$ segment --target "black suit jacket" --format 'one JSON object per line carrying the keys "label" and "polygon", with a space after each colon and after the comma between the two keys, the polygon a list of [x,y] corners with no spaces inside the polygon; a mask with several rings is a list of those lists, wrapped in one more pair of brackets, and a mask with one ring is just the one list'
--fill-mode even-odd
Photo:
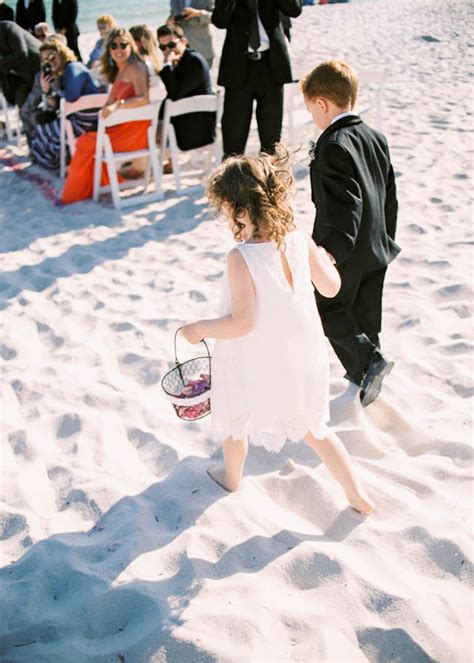
{"label": "black suit jacket", "polygon": [[53,0],[53,5],[52,14],[54,26],[56,30],[66,29],[68,33],[76,36],[80,34],[76,23],[78,11],[78,5],[77,0],[62,0],[62,3],[57,0]]}
{"label": "black suit jacket", "polygon": [[[39,49],[41,42],[28,32],[15,23],[8,21],[0,21],[0,85],[8,101],[22,105],[29,91],[33,85],[35,74],[40,70],[40,62]],[[17,98],[15,87],[20,83],[25,90],[21,98]]]}
{"label": "black suit jacket", "polygon": [[[167,92],[167,97],[173,101],[197,95],[213,94],[210,79],[209,68],[205,59],[201,54],[187,47],[176,67],[164,66],[160,73]],[[178,145],[181,150],[191,150],[212,143],[215,137],[216,114],[212,112],[198,112],[191,114],[185,114],[171,119],[176,135]]]}
{"label": "black suit jacket", "polygon": [[16,23],[26,30],[32,32],[35,25],[46,20],[46,15],[45,6],[43,0],[32,0],[29,4],[28,10],[25,8],[23,0],[18,0],[16,7]]}
{"label": "black suit jacket", "polygon": [[14,20],[14,11],[8,6],[4,4],[0,4],[0,21],[8,20],[13,22]]}
{"label": "black suit jacket", "polygon": [[364,271],[382,268],[392,261],[400,250],[394,240],[397,220],[397,203],[395,179],[386,138],[363,122],[360,117],[352,115],[342,118],[331,125],[322,133],[314,149],[310,170],[312,198],[317,210],[313,233],[313,239],[335,257],[337,265],[346,262]]}
{"label": "black suit jacket", "polygon": [[[250,0],[216,0],[211,22],[218,28],[223,28],[227,30],[221,58],[218,80],[218,84],[233,89],[238,89],[245,84],[247,77],[248,57],[247,57],[250,26],[252,14]],[[291,66],[283,29],[280,19],[280,12],[290,17],[297,17],[302,11],[301,0],[258,0],[258,8],[261,21],[269,37],[270,47],[269,61],[272,74],[272,78],[275,83],[284,84],[292,81]]]}

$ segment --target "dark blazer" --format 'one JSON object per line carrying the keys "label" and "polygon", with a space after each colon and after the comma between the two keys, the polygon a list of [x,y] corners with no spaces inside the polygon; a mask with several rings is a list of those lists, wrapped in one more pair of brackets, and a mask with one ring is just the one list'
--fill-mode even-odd
{"label": "dark blazer", "polygon": [[[35,75],[40,69],[40,62],[39,49],[41,42],[28,32],[15,23],[8,21],[0,21],[0,85],[8,101],[22,105],[29,91],[33,85]],[[25,89],[21,99],[17,98],[15,87],[19,84]]]}
{"label": "dark blazer", "polygon": [[[176,67],[164,66],[161,71],[160,75],[167,91],[167,97],[173,101],[197,95],[213,94],[210,79],[209,69],[206,61],[201,54],[187,47]],[[216,114],[212,112],[200,112],[176,117],[171,120],[175,130],[178,145],[181,150],[191,150],[212,143],[215,137]]]}
{"label": "dark blazer", "polygon": [[46,16],[45,6],[43,0],[32,0],[29,4],[28,10],[25,8],[23,0],[18,0],[16,7],[16,23],[26,30],[33,32],[33,29],[36,24],[41,22],[45,22]]}
{"label": "dark blazer", "polygon": [[400,250],[394,240],[397,220],[397,203],[395,179],[386,138],[363,122],[360,117],[353,115],[342,118],[331,125],[322,133],[314,149],[310,169],[312,199],[317,209],[312,238],[333,255],[338,265],[347,261],[364,271],[382,268],[392,261]]}
{"label": "dark blazer", "polygon": [[[248,59],[247,55],[251,16],[251,0],[216,0],[211,20],[216,27],[223,28],[227,30],[221,58],[218,79],[218,84],[232,89],[237,89],[243,86],[247,78]],[[290,60],[285,40],[285,36],[280,19],[280,12],[290,17],[297,17],[302,11],[301,0],[258,0],[258,8],[261,21],[269,37],[270,47],[269,61],[272,74],[272,78],[275,83],[284,84],[292,81]]]}
{"label": "dark blazer", "polygon": [[53,0],[52,16],[55,29],[58,31],[65,28],[69,34],[76,36],[80,34],[76,23],[78,12],[78,5],[77,0],[62,0],[62,3],[57,0]]}
{"label": "dark blazer", "polygon": [[4,4],[0,4],[0,21],[8,20],[13,22],[14,20],[14,11],[8,6]]}

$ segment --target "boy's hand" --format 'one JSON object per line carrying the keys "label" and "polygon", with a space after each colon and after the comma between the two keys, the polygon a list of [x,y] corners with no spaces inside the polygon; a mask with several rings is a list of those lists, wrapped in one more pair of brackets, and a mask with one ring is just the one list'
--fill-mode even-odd
{"label": "boy's hand", "polygon": [[203,334],[201,328],[200,322],[196,322],[184,326],[182,329],[182,333],[185,338],[188,342],[192,344],[196,344],[200,342],[203,338]]}

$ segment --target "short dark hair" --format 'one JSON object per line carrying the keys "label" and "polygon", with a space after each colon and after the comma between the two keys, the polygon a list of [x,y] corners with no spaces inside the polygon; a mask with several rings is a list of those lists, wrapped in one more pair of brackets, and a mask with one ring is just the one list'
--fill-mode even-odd
{"label": "short dark hair", "polygon": [[166,24],[161,26],[157,30],[157,38],[169,36],[174,36],[180,39],[184,38],[185,34],[183,30],[179,25],[170,24]]}

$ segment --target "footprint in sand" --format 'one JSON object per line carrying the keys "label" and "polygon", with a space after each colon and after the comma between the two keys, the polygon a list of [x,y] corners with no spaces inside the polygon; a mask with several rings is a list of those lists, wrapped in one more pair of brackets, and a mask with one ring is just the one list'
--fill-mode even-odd
{"label": "footprint in sand", "polygon": [[81,431],[82,427],[81,421],[80,417],[76,414],[67,413],[60,418],[57,429],[56,435],[58,439],[65,439],[70,437]]}
{"label": "footprint in sand", "polygon": [[61,347],[64,343],[64,338],[56,335],[50,327],[46,324],[38,322],[36,324],[41,340],[49,345],[57,348]]}

